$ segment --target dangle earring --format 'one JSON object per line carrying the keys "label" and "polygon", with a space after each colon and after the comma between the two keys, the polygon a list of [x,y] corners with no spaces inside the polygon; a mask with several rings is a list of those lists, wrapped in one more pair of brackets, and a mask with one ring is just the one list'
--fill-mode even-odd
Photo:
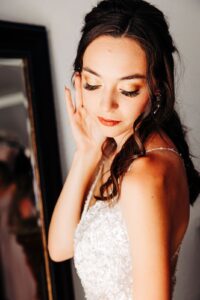
{"label": "dangle earring", "polygon": [[156,107],[154,111],[153,112],[154,116],[156,114],[159,109],[161,105],[161,94],[159,90],[156,94],[156,98],[155,103],[156,101]]}

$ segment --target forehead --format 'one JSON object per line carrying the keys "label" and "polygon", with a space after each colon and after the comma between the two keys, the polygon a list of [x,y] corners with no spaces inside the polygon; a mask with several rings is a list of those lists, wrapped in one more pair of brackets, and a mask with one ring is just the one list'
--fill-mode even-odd
{"label": "forehead", "polygon": [[109,36],[100,36],[90,43],[86,49],[83,56],[83,67],[87,67],[94,70],[103,77],[121,77],[126,76],[133,73],[140,73],[145,75],[147,66],[146,61],[146,56],[144,50],[140,46],[137,41],[131,38],[125,37],[117,37],[117,38]]}

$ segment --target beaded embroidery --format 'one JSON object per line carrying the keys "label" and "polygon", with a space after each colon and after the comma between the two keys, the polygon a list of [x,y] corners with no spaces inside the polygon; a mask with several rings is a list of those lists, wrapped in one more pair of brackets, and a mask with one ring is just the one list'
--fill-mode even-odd
{"label": "beaded embroidery", "polygon": [[[93,191],[101,173],[102,163],[86,198],[81,218],[75,231],[74,238],[74,264],[85,292],[85,299],[90,300],[133,300],[132,295],[133,282],[132,279],[132,274],[131,255],[129,247],[129,239],[123,217],[117,201],[110,209],[108,201],[96,201],[96,203],[89,208],[89,204],[93,194]],[[171,258],[172,268],[171,284],[173,293],[174,286],[176,282],[176,266],[181,245],[180,243],[172,257]]]}

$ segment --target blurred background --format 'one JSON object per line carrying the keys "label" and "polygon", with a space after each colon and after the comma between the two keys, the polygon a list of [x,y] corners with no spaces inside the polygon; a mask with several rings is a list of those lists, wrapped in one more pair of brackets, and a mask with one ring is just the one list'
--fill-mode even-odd
{"label": "blurred background", "polygon": [[[54,94],[56,119],[58,131],[59,147],[61,162],[63,183],[67,175],[75,147],[74,142],[69,125],[64,95],[64,85],[72,87],[70,79],[73,70],[72,65],[74,59],[79,38],[84,15],[98,1],[92,0],[42,0],[0,0],[0,20],[26,23],[45,26],[47,30],[49,43],[50,60]],[[182,61],[182,65],[177,67],[177,108],[181,115],[183,123],[187,126],[189,131],[188,138],[191,147],[191,151],[194,155],[194,162],[200,171],[200,86],[199,82],[200,76],[200,62],[199,58],[200,38],[200,0],[175,0],[171,1],[163,0],[152,0],[151,3],[154,4],[166,14],[170,25],[170,30],[181,55]],[[198,198],[193,208],[191,206],[191,217],[189,226],[183,242],[177,268],[177,283],[174,295],[174,300],[199,300],[200,298],[200,226],[200,202]],[[36,215],[34,208],[34,200],[30,191],[28,199],[20,206],[23,217],[27,212],[32,216]],[[71,259],[71,265],[73,273],[73,277],[76,300],[80,300],[84,299],[81,285],[74,269],[73,259]],[[5,95],[5,90],[2,92],[5,86],[5,75],[1,67],[0,82],[0,97]],[[3,112],[6,108],[0,105],[0,125],[5,124],[5,115]],[[25,114],[22,107],[18,106],[13,110],[8,112],[14,117],[16,110],[22,115]],[[20,141],[25,147],[28,147],[28,139],[23,132],[24,139]],[[18,122],[18,129],[22,132],[26,123],[22,124]],[[30,275],[30,286],[36,289]],[[6,171],[3,165],[1,170]]]}

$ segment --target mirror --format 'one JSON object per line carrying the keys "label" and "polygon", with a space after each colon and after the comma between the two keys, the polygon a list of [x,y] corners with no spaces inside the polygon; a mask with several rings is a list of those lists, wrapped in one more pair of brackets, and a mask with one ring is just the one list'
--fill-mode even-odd
{"label": "mirror", "polygon": [[56,127],[48,50],[46,29],[41,26],[23,24],[0,21],[0,33],[1,37],[0,54],[0,299],[5,300],[55,300],[74,299],[71,269],[69,261],[57,263],[52,262],[49,257],[47,247],[47,235],[51,214],[62,186]]}
{"label": "mirror", "polygon": [[43,239],[43,227],[41,223],[40,201],[37,190],[37,185],[34,179],[36,176],[34,167],[36,162],[35,162],[31,137],[31,126],[28,114],[28,98],[27,100],[24,72],[24,63],[22,59],[0,59],[0,242],[1,277],[2,287],[2,295],[3,299],[35,299],[42,300],[47,299],[47,288],[45,267],[48,275],[48,265],[45,261]]}

